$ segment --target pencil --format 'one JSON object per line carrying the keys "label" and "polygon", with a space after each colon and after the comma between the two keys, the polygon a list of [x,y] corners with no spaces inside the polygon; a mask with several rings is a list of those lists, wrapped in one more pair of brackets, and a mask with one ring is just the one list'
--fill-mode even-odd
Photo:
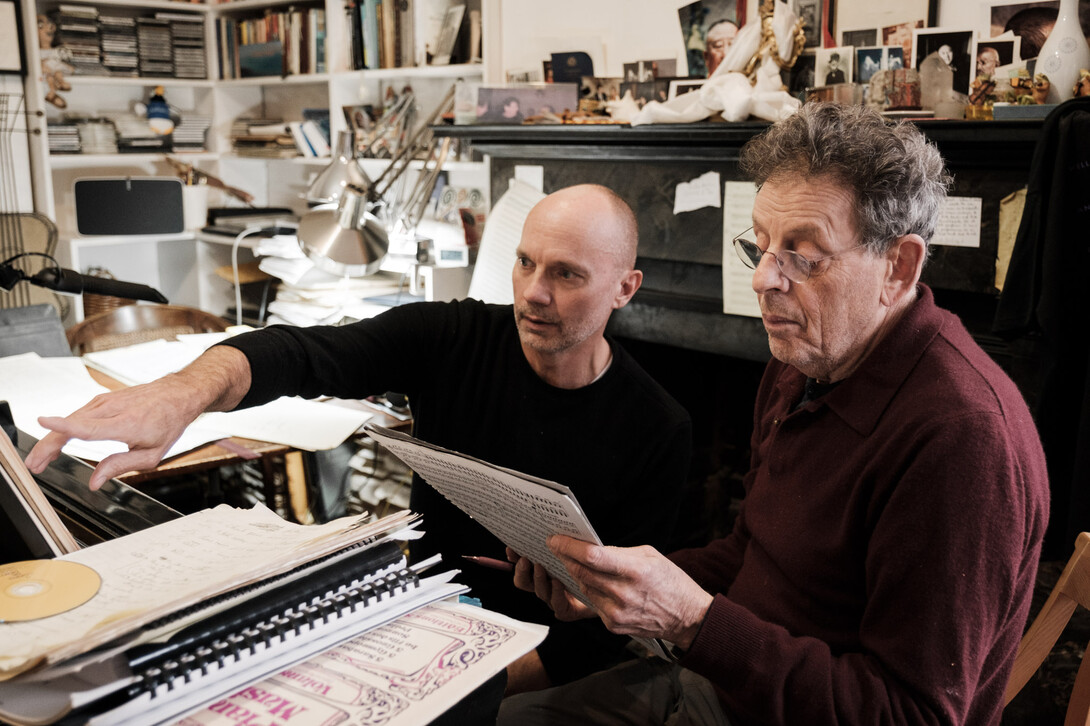
{"label": "pencil", "polygon": [[462,555],[463,559],[468,560],[487,568],[509,572],[513,571],[514,567],[513,563],[488,557],[478,556]]}

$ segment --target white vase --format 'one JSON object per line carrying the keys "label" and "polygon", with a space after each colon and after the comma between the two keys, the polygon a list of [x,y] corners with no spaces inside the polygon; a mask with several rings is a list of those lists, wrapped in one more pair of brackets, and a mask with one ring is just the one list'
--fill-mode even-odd
{"label": "white vase", "polygon": [[1050,84],[1048,103],[1060,103],[1072,97],[1074,85],[1078,77],[1080,68],[1090,69],[1090,48],[1083,33],[1079,19],[1078,0],[1061,0],[1056,23],[1040,51],[1034,73],[1043,73],[1048,77]]}

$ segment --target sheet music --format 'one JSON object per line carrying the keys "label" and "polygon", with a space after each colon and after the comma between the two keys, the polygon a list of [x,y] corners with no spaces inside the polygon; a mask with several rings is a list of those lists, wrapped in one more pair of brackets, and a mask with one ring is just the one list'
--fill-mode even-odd
{"label": "sheet music", "polygon": [[387,448],[444,496],[518,553],[543,566],[575,596],[586,601],[577,584],[546,545],[547,538],[555,533],[598,544],[602,544],[572,493],[564,486],[498,467],[458,453],[446,450],[369,423],[364,430]]}
{"label": "sheet music", "polygon": [[226,697],[178,721],[177,726],[236,726],[240,713],[250,713],[254,723],[290,723],[302,719],[315,724],[351,723],[360,726],[407,726],[430,722],[508,664],[539,644],[548,630],[545,626],[521,622],[481,608],[449,602],[437,602],[422,608]]}
{"label": "sheet music", "polygon": [[753,317],[761,317],[758,299],[752,287],[753,270],[749,268],[739,259],[732,242],[733,238],[752,226],[752,211],[757,191],[754,183],[746,182],[727,181],[724,188],[722,269],[723,313]]}
{"label": "sheet music", "polygon": [[344,517],[323,525],[305,526],[288,523],[260,504],[247,511],[221,505],[59,557],[88,566],[100,575],[103,584],[91,600],[69,611],[38,620],[1,624],[4,647],[0,657],[0,680],[16,675],[44,657],[54,663],[105,643],[159,617],[223,591],[254,582],[393,528],[403,527],[412,516],[407,511],[364,526],[360,517]]}
{"label": "sheet music", "polygon": [[468,292],[469,297],[490,303],[509,304],[513,303],[512,272],[515,260],[515,251],[521,239],[523,224],[532,207],[545,197],[544,193],[523,182],[513,180],[509,188],[495,205],[488,216]]}

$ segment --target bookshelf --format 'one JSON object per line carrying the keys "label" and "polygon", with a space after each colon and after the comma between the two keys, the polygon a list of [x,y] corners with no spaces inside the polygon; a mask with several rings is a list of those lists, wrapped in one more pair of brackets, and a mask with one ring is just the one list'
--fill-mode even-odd
{"label": "bookshelf", "polygon": [[[203,281],[209,279],[208,265],[221,263],[222,250],[190,232],[183,237],[113,238],[107,243],[75,233],[73,182],[83,177],[171,176],[175,173],[162,152],[114,153],[95,148],[93,153],[59,153],[50,149],[49,124],[68,114],[104,117],[132,114],[135,103],[147,102],[156,86],[163,86],[166,101],[184,117],[208,119],[204,150],[171,154],[254,195],[255,206],[285,206],[301,214],[306,207],[300,196],[313,176],[328,162],[321,158],[255,159],[234,154],[231,141],[231,124],[239,116],[299,120],[303,109],[329,109],[332,137],[346,126],[340,107],[368,103],[380,106],[386,87],[412,86],[425,116],[457,78],[483,81],[484,63],[437,66],[360,69],[353,68],[350,30],[347,26],[341,0],[242,0],[213,4],[167,0],[40,0],[22,4],[23,28],[36,29],[38,14],[56,17],[62,6],[87,8],[87,14],[119,18],[177,17],[197,23],[202,30],[204,75],[199,78],[119,76],[103,71],[65,74],[70,90],[59,91],[67,107],[62,109],[44,101],[47,88],[40,72],[28,79],[27,105],[32,133],[29,137],[35,207],[57,222],[61,237],[57,252],[61,264],[85,270],[92,265],[104,267],[119,277],[135,265],[147,272],[131,279],[162,277],[168,288],[178,291],[171,299],[221,313],[233,300],[207,292]],[[316,72],[224,79],[219,31],[230,24],[287,13],[290,8],[325,13],[324,63],[310,65]],[[449,167],[452,184],[488,188],[487,163],[460,163]],[[39,47],[33,32],[27,32],[27,65],[32,70],[40,69],[49,49]],[[209,206],[230,206],[238,203],[212,188]],[[72,323],[83,317],[79,305],[74,306]],[[501,0],[482,0],[497,7]]]}

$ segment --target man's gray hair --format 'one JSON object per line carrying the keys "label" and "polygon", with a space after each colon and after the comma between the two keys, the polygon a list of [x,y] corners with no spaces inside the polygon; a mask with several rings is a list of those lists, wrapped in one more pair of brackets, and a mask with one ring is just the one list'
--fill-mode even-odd
{"label": "man's gray hair", "polygon": [[822,103],[807,103],[795,114],[775,124],[746,144],[741,153],[740,164],[743,174],[760,186],[770,180],[775,182],[827,178],[852,191],[855,198],[855,220],[861,243],[867,243],[874,253],[884,253],[897,237],[915,233],[930,243],[951,180],[938,151],[915,125],[905,122],[888,124],[878,112],[867,107]]}

